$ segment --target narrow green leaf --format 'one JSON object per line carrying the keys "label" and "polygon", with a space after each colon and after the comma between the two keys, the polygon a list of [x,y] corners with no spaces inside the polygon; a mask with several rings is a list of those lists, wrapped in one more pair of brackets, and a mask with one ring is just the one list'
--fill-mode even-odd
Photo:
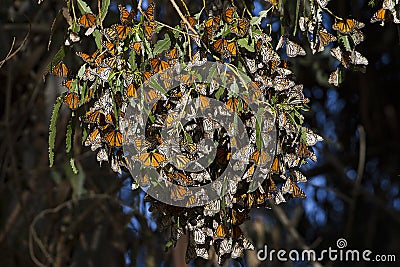
{"label": "narrow green leaf", "polygon": [[95,29],[92,34],[94,36],[96,45],[99,50],[101,49],[101,44],[102,36],[99,30],[97,29]]}
{"label": "narrow green leaf", "polygon": [[65,48],[63,45],[57,52],[50,64],[48,65],[47,69],[50,73],[51,71],[54,66],[55,65],[65,57]]}
{"label": "narrow green leaf", "polygon": [[81,13],[84,14],[89,13],[93,13],[90,8],[85,1],[81,0],[77,0],[78,7]]}
{"label": "narrow green leaf", "polygon": [[165,35],[165,38],[161,40],[160,40],[155,44],[154,49],[153,51],[155,55],[159,54],[169,49],[171,45],[171,41],[169,35]]}
{"label": "narrow green leaf", "polygon": [[101,14],[100,18],[101,22],[104,20],[108,12],[108,9],[110,4],[110,0],[102,0],[101,7]]}
{"label": "narrow green leaf", "polygon": [[[72,174],[69,170],[67,173],[68,177],[67,175],[69,181],[72,188],[73,199],[74,198],[78,198],[83,195],[86,191],[84,187],[85,177],[85,173],[82,171],[81,170],[78,174],[78,169],[75,165],[75,163],[72,158],[72,161],[70,161],[71,166],[74,166],[73,171],[73,173]],[[76,173],[74,170],[75,167]],[[83,168],[78,168],[81,169]]]}
{"label": "narrow green leaf", "polygon": [[62,104],[64,95],[60,95],[57,99],[55,104],[53,110],[50,122],[49,131],[49,145],[48,149],[49,153],[49,166],[52,167],[54,163],[54,151],[56,132],[56,126],[60,108]]}
{"label": "narrow green leaf", "polygon": [[78,174],[78,172],[79,172],[77,167],[76,167],[74,158],[72,156],[70,159],[70,165],[72,170],[74,174]]}
{"label": "narrow green leaf", "polygon": [[70,120],[67,126],[66,137],[66,152],[69,153],[71,152],[73,139],[73,133],[72,124],[72,120]]}

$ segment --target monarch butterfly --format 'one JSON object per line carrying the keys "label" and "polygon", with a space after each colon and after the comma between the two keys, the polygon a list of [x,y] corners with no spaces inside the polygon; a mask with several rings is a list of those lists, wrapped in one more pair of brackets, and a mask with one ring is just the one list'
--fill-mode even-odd
{"label": "monarch butterfly", "polygon": [[73,32],[70,32],[68,36],[65,40],[64,44],[67,46],[73,45],[72,44],[80,41],[80,36]]}
{"label": "monarch butterfly", "polygon": [[89,123],[95,123],[99,124],[101,121],[102,120],[106,119],[104,118],[105,116],[102,110],[101,109],[97,109],[95,110],[90,110],[87,112],[86,113],[84,118],[84,122]]}
{"label": "monarch butterfly", "polygon": [[306,196],[303,190],[289,179],[287,179],[285,183],[282,187],[281,191],[283,192],[281,193],[289,193],[294,198],[299,198],[297,197],[303,198],[307,197]]}
{"label": "monarch butterfly", "polygon": [[217,15],[215,16],[211,16],[207,19],[205,23],[205,27],[210,28],[212,28],[214,30],[218,28],[220,26],[221,16]]}
{"label": "monarch butterfly", "polygon": [[365,40],[365,35],[360,31],[356,30],[355,29],[351,35],[351,39],[353,40],[354,44],[354,45],[358,45],[359,44]]}
{"label": "monarch butterfly", "polygon": [[97,75],[104,81],[108,81],[109,76],[111,72],[111,68],[109,67],[98,67],[96,71]]}
{"label": "monarch butterfly", "polygon": [[136,180],[138,184],[142,187],[146,187],[150,185],[151,184],[150,181],[149,177],[147,175],[146,171],[141,171],[140,170],[139,175],[136,176]]}
{"label": "monarch butterfly", "polygon": [[157,73],[166,70],[166,69],[170,68],[170,64],[166,61],[161,60],[157,58],[154,58],[150,59],[150,64],[154,72]]}
{"label": "monarch butterfly", "polygon": [[118,42],[114,43],[105,41],[103,42],[102,43],[102,44],[107,50],[111,55],[116,55],[116,54],[118,50],[117,47],[118,49]]}
{"label": "monarch butterfly", "polygon": [[270,173],[279,174],[282,170],[282,168],[280,160],[278,156],[276,156],[273,161],[270,171],[272,172]]}
{"label": "monarch butterfly", "polygon": [[224,39],[219,39],[213,43],[213,47],[215,51],[224,55],[225,56],[229,55],[236,56],[237,52],[236,42],[234,41],[228,41]]}
{"label": "monarch butterfly", "polygon": [[[185,16],[186,20],[188,21],[189,25],[193,27],[197,22],[195,18],[191,16]],[[187,27],[186,23],[182,20],[181,20],[180,24],[182,28],[186,26]]]}
{"label": "monarch butterfly", "polygon": [[370,21],[372,23],[380,21],[380,22],[384,23],[388,21],[392,21],[394,17],[393,16],[392,12],[390,10],[383,8],[381,8],[373,15]]}
{"label": "monarch butterfly", "polygon": [[137,90],[139,87],[136,83],[132,83],[126,88],[125,93],[126,97],[132,97],[137,98],[138,96]]}
{"label": "monarch butterfly", "polygon": [[232,215],[232,224],[235,225],[239,225],[241,224],[250,218],[250,217],[246,212],[245,210],[241,211],[234,209],[233,208],[231,213]]}
{"label": "monarch butterfly", "polygon": [[196,230],[195,228],[194,235],[194,240],[196,244],[204,244],[205,242],[205,236],[206,238],[205,234],[202,229],[198,228]]}
{"label": "monarch butterfly", "polygon": [[183,200],[185,197],[186,196],[191,194],[191,191],[189,190],[185,187],[180,185],[172,184],[171,187],[171,198],[175,201],[179,200]]}
{"label": "monarch butterfly", "polygon": [[244,18],[239,18],[235,26],[234,26],[230,28],[231,32],[235,33],[237,36],[242,37],[245,35],[249,28],[250,24],[249,20]]}
{"label": "monarch butterfly", "polygon": [[144,83],[148,82],[148,81],[153,74],[151,72],[147,71],[143,72],[143,82],[146,82]]}
{"label": "monarch butterfly", "polygon": [[220,224],[216,229],[214,235],[214,239],[223,239],[228,236],[229,231],[227,226],[222,224]]}
{"label": "monarch butterfly", "polygon": [[233,21],[234,15],[236,11],[236,7],[232,6],[227,8],[224,10],[223,16],[223,19],[229,24],[231,24]]}
{"label": "monarch butterfly", "polygon": [[234,113],[238,111],[239,103],[239,99],[234,97],[232,97],[228,99],[225,104],[226,104],[227,107],[230,112]]}
{"label": "monarch butterfly", "polygon": [[117,36],[117,38],[122,41],[125,40],[128,35],[132,33],[132,28],[129,26],[119,24],[115,24],[110,27],[116,32]]}
{"label": "monarch butterfly", "polygon": [[251,155],[250,159],[254,161],[257,165],[265,165],[265,164],[269,158],[268,154],[264,151],[257,150]]}
{"label": "monarch butterfly", "polygon": [[176,59],[178,56],[178,50],[176,47],[172,49],[166,52],[165,51],[165,56],[170,59]]}
{"label": "monarch butterfly", "polygon": [[76,93],[70,92],[65,96],[64,101],[68,106],[71,110],[73,110],[77,109],[80,99],[78,94]]}
{"label": "monarch butterfly", "polygon": [[196,79],[197,77],[197,75],[193,74],[180,74],[175,77],[175,80],[180,81],[182,83],[183,83],[188,86],[191,86]]}
{"label": "monarch butterfly", "polygon": [[139,154],[136,158],[140,160],[144,165],[145,166],[159,167],[162,162],[166,160],[165,156],[159,153],[155,152],[144,152],[146,153]]}
{"label": "monarch butterfly", "polygon": [[325,47],[326,46],[331,42],[336,41],[337,38],[333,35],[329,33],[328,33],[326,29],[323,28],[319,30],[318,33],[319,42]]}
{"label": "monarch butterfly", "polygon": [[339,70],[338,68],[330,74],[328,81],[328,83],[335,85],[333,86],[338,86],[340,82],[339,75]]}
{"label": "monarch butterfly", "polygon": [[155,4],[153,1],[148,7],[146,11],[144,13],[145,17],[150,21],[154,21],[154,14]]}
{"label": "monarch butterfly", "polygon": [[267,63],[271,61],[275,61],[280,62],[280,58],[278,54],[272,49],[269,47],[262,47],[261,50],[262,59],[263,63],[267,64]]}
{"label": "monarch butterfly", "polygon": [[320,6],[320,7],[325,8],[328,3],[330,0],[317,0],[317,1]]}
{"label": "monarch butterfly", "polygon": [[112,27],[106,28],[105,28],[101,31],[104,36],[110,41],[113,41],[117,39],[118,37],[118,33],[117,35],[116,29],[111,26]]}
{"label": "monarch butterfly", "polygon": [[287,40],[286,45],[286,53],[288,57],[295,57],[299,55],[302,56],[306,55],[306,53],[304,49],[301,46],[294,42],[293,41]]}
{"label": "monarch butterfly", "polygon": [[175,171],[174,174],[174,180],[178,181],[181,184],[185,185],[185,186],[194,184],[193,183],[193,181],[191,177],[179,171]]}
{"label": "monarch butterfly", "polygon": [[101,142],[100,130],[97,127],[90,133],[85,141],[85,146],[90,146],[94,144],[97,144]]}
{"label": "monarch butterfly", "polygon": [[336,30],[344,34],[346,34],[350,33],[355,29],[360,29],[364,27],[365,25],[364,23],[357,21],[354,19],[343,19],[336,21],[334,25],[333,23],[332,29]]}
{"label": "monarch butterfly", "polygon": [[121,132],[117,130],[116,130],[109,132],[105,137],[105,139],[109,146],[114,147],[118,147],[122,146],[123,138],[123,136]]}
{"label": "monarch butterfly", "polygon": [[66,77],[68,75],[69,71],[68,67],[61,61],[59,63],[55,65],[52,69],[52,73],[57,76],[62,77]]}
{"label": "monarch butterfly", "polygon": [[94,72],[95,74],[95,70],[90,68],[90,66],[86,66],[85,71],[83,75],[82,80],[85,81],[89,80],[90,81],[94,81],[96,77],[95,78]]}
{"label": "monarch butterfly", "polygon": [[142,25],[144,25],[144,33],[147,40],[150,40],[152,38],[153,34],[155,34],[156,33],[155,28],[155,24],[152,22],[146,22]]}
{"label": "monarch butterfly", "polygon": [[134,42],[130,43],[130,47],[129,45],[130,48],[135,50],[136,54],[141,55],[142,53],[143,46],[143,42],[139,41],[140,42]]}
{"label": "monarch butterfly", "polygon": [[243,237],[243,233],[239,226],[237,225],[233,225],[231,229],[231,236],[233,240],[236,240]]}
{"label": "monarch butterfly", "polygon": [[67,80],[64,80],[62,83],[62,85],[68,89],[68,91],[72,89],[72,84],[73,80],[71,79]]}
{"label": "monarch butterfly", "polygon": [[91,28],[95,26],[96,24],[97,17],[91,13],[86,13],[88,14],[85,14],[78,19],[78,24],[86,28]]}
{"label": "monarch butterfly", "polygon": [[306,158],[310,156],[311,153],[309,149],[305,143],[304,142],[300,142],[300,143],[297,150],[296,154],[300,157],[302,158]]}
{"label": "monarch butterfly", "polygon": [[129,13],[128,11],[124,6],[120,5],[119,5],[118,6],[120,13],[120,19],[121,23],[126,24],[131,24],[135,16],[135,13],[132,9]]}
{"label": "monarch butterfly", "polygon": [[271,192],[276,192],[278,190],[271,176],[270,175],[269,179],[266,180],[265,185],[266,192],[270,193]]}
{"label": "monarch butterfly", "polygon": [[276,76],[273,82],[273,85],[276,91],[281,91],[286,90],[294,86],[296,84],[291,80],[280,76]]}
{"label": "monarch butterfly", "polygon": [[233,246],[233,248],[231,254],[232,259],[234,259],[239,258],[243,256],[243,252],[244,248],[243,247],[239,242],[235,242]]}
{"label": "monarch butterfly", "polygon": [[290,172],[291,172],[291,179],[292,179],[297,183],[302,182],[306,182],[307,180],[306,176],[302,174],[299,170],[292,169]]}
{"label": "monarch butterfly", "polygon": [[274,6],[275,7],[279,6],[278,5],[278,0],[267,0],[267,2],[268,2]]}
{"label": "monarch butterfly", "polygon": [[96,51],[91,54],[91,55],[81,52],[76,52],[76,53],[82,60],[91,65],[98,65],[100,64],[102,59],[103,59],[103,56],[98,56],[99,52],[97,49]]}

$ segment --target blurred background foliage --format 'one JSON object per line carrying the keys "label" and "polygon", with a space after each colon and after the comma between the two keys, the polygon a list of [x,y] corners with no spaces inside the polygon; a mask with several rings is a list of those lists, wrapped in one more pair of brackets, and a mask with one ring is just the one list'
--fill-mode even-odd
{"label": "blurred background foliage", "polygon": [[[54,168],[48,168],[47,140],[49,120],[54,101],[62,89],[58,77],[43,78],[49,64],[63,41],[67,26],[59,12],[65,1],[45,0],[41,5],[29,0],[2,0],[0,4],[0,59],[6,58],[15,36],[14,50],[21,46],[17,54],[6,62],[0,70],[0,137],[0,266],[36,266],[30,255],[31,251],[40,259],[50,257],[43,248],[50,250],[54,266],[184,266],[185,236],[175,249],[165,252],[166,233],[159,233],[140,190],[130,191],[129,177],[117,177],[107,165],[98,166],[93,152],[76,142],[75,158],[80,172],[74,175],[65,156],[65,126],[71,114],[63,105],[59,119]],[[349,1],[330,1],[329,8],[342,18],[350,15],[367,24],[364,30],[367,38],[357,49],[370,60],[366,73],[347,72],[342,87],[333,88],[326,83],[329,74],[337,64],[325,53],[314,55],[308,50],[308,56],[292,62],[298,83],[304,84],[306,96],[310,98],[311,111],[305,114],[308,125],[326,139],[315,147],[319,162],[305,165],[303,169],[310,181],[303,185],[308,199],[292,201],[273,210],[256,209],[244,229],[259,250],[266,244],[270,249],[310,247],[319,250],[336,246],[336,240],[342,237],[347,239],[349,249],[371,249],[374,253],[395,254],[400,261],[400,182],[400,111],[399,107],[400,57],[399,27],[390,23],[384,26],[367,23],[379,5],[373,8],[365,1],[354,0]],[[169,1],[156,1],[158,20],[175,26],[180,20]],[[245,264],[249,266],[310,266],[318,263],[300,262],[257,262],[255,251],[246,254]],[[322,266],[365,266],[364,262],[337,262],[321,261]],[[256,14],[266,6],[268,1],[257,0],[245,2]],[[109,17],[118,16],[117,4],[130,5],[131,1],[112,1]],[[202,1],[186,1],[190,10],[195,13],[201,9]],[[214,259],[209,261],[199,260],[192,262],[191,266],[215,266]],[[67,55],[66,60],[70,66],[78,66],[77,57]],[[55,17],[52,42],[48,48],[51,26]],[[36,241],[30,249],[29,243],[39,239],[43,242],[42,247]],[[390,266],[390,263],[374,263],[374,266]],[[227,266],[235,266],[235,262],[227,262]]]}

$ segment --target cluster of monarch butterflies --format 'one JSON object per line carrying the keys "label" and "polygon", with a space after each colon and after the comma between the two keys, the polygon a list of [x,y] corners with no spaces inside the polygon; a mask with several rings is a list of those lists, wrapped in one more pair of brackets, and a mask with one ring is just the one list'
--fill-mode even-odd
{"label": "cluster of monarch butterflies", "polygon": [[[186,94],[188,88],[192,88],[190,97],[200,99],[199,109],[209,106],[208,98],[216,98],[225,103],[228,110],[237,113],[245,125],[250,125],[254,118],[242,100],[228,94],[212,81],[207,84],[195,84],[191,75],[172,75],[168,70],[181,63],[191,66],[202,66],[207,61],[218,61],[238,69],[251,78],[249,85],[256,95],[263,95],[275,113],[278,140],[276,154],[272,156],[272,167],[256,191],[247,192],[258,161],[264,161],[267,156],[257,150],[243,151],[243,156],[251,159],[242,180],[235,182],[235,189],[222,198],[200,207],[174,207],[158,201],[149,196],[145,198],[151,202],[151,211],[158,216],[160,230],[168,227],[171,231],[170,245],[174,245],[183,234],[188,234],[189,240],[186,256],[187,261],[197,257],[209,258],[210,247],[213,246],[221,265],[228,258],[240,258],[245,250],[254,248],[239,226],[250,218],[250,209],[278,204],[293,198],[304,198],[305,194],[298,184],[307,180],[299,169],[308,159],[317,160],[312,147],[323,138],[303,126],[303,117],[300,112],[307,109],[308,100],[303,94],[303,86],[295,84],[289,61],[281,59],[307,55],[306,51],[287,34],[280,37],[274,45],[274,39],[261,28],[260,21],[245,14],[240,14],[233,4],[203,12],[194,16],[187,15],[185,20],[173,29],[166,29],[168,34],[158,41],[169,44],[160,50],[155,40],[160,37],[157,33],[164,27],[155,20],[153,3],[139,17],[137,13],[119,5],[119,21],[109,27],[103,27],[94,13],[83,13],[76,23],[85,30],[85,35],[97,34],[97,50],[89,52],[75,51],[83,63],[76,75],[60,60],[52,68],[52,73],[64,79],[63,84],[67,90],[62,96],[63,100],[70,109],[77,114],[85,133],[83,143],[97,153],[98,162],[108,161],[115,172],[121,173],[129,168],[129,164],[124,155],[122,146],[125,142],[120,125],[124,120],[127,107],[131,100],[139,97],[141,84],[148,82],[152,75],[161,73],[160,88],[169,88],[174,81],[179,81],[183,86],[163,94],[155,89],[144,92],[144,100],[165,99],[156,103],[151,110],[152,118],[146,124],[146,141],[130,139],[141,153],[135,159],[145,166],[154,167],[168,179],[182,185],[197,186],[213,180],[224,169],[231,158],[230,141],[225,132],[230,129],[219,129],[211,119],[196,120],[185,126],[185,133],[177,143],[184,152],[182,156],[169,161],[168,151],[163,150],[163,140],[160,134],[161,125],[168,122],[168,114]],[[306,35],[313,53],[317,53],[337,42],[338,46],[329,50],[345,69],[365,66],[369,62],[354,48],[366,38],[361,31],[365,24],[354,19],[343,19],[336,17],[332,28],[336,34],[325,28],[321,16],[330,0],[306,1],[310,6],[310,14],[299,18],[299,29]],[[208,149],[201,141],[206,135],[211,137],[218,143],[215,161],[206,173],[191,174],[180,170]],[[382,9],[375,13],[370,22],[398,22],[398,0],[384,0]],[[65,46],[74,49],[85,37],[71,31],[65,37]],[[150,185],[147,175],[139,175],[132,184],[133,188]],[[174,200],[182,200],[187,192],[183,187],[169,192]],[[337,86],[341,80],[339,67],[329,76],[329,82]],[[278,1],[270,0],[271,12],[278,9]],[[255,136],[255,130],[248,126],[246,134]],[[158,53],[152,53],[157,47]]]}

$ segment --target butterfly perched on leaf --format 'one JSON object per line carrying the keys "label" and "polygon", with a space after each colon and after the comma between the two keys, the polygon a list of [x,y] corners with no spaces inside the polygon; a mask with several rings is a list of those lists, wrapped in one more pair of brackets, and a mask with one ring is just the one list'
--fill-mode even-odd
{"label": "butterfly perched on leaf", "polygon": [[338,86],[340,82],[340,76],[339,69],[337,69],[331,73],[328,80],[328,83],[335,85],[333,86]]}
{"label": "butterfly perched on leaf", "polygon": [[57,76],[62,77],[66,77],[68,75],[69,71],[68,67],[61,61],[55,65],[52,69],[52,73]]}
{"label": "butterfly perched on leaf", "polygon": [[350,19],[349,18],[345,19],[336,20],[336,22],[332,25],[332,29],[339,31],[340,33],[347,34],[351,33],[352,31],[356,29],[360,29],[364,27],[365,25],[365,24],[354,19]]}

